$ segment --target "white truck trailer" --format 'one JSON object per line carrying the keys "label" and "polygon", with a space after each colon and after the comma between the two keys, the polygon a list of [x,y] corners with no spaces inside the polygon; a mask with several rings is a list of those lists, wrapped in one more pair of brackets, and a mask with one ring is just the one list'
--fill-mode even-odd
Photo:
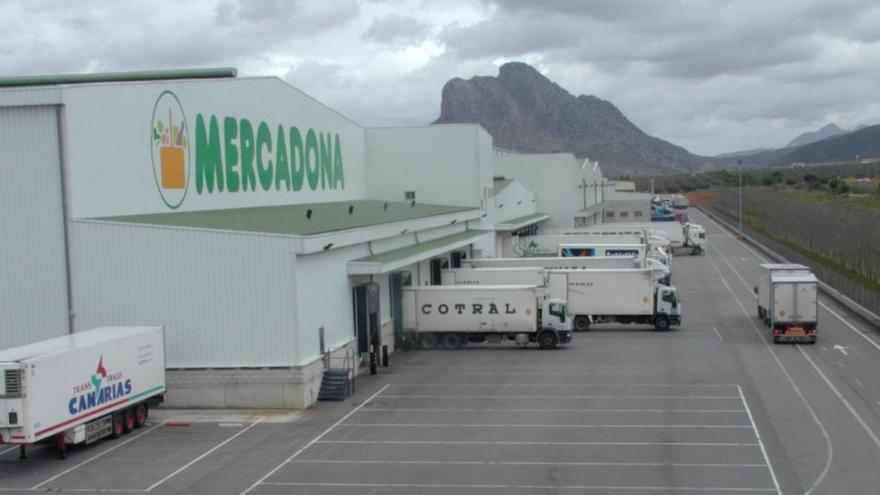
{"label": "white truck trailer", "polygon": [[658,261],[650,258],[643,260],[635,260],[623,257],[560,257],[554,258],[535,257],[531,258],[479,258],[467,260],[462,260],[462,268],[533,268],[540,267],[546,270],[612,269],[630,269],[634,268],[641,269],[650,269],[653,273],[654,281],[664,285],[669,285],[671,278],[669,267]]}
{"label": "white truck trailer", "polygon": [[654,259],[667,266],[671,266],[671,259],[665,250],[659,247],[652,247],[645,244],[610,244],[588,243],[562,243],[558,245],[558,257],[621,257],[639,259]]}
{"label": "white truck trailer", "polygon": [[[570,313],[574,315],[573,327],[577,331],[587,331],[592,324],[607,322],[649,324],[662,331],[681,324],[682,318],[682,307],[675,286],[659,284],[651,269],[601,269],[599,270],[564,270],[551,272],[548,278],[551,297],[565,294]],[[561,286],[568,288],[564,291],[556,288]]]}
{"label": "white truck trailer", "polygon": [[571,323],[564,298],[548,297],[544,288],[531,285],[506,285],[502,286],[421,286],[404,288],[402,305],[404,330],[410,341],[415,342],[423,349],[433,349],[439,346],[448,349],[456,349],[469,342],[499,342],[505,338],[524,346],[534,342],[542,349],[556,348],[557,344],[570,342],[572,337]]}
{"label": "white truck trailer", "polygon": [[118,437],[145,424],[150,407],[162,401],[165,393],[165,372],[163,328],[154,327],[104,327],[0,351],[0,372],[4,379],[0,384],[0,443],[21,444],[21,456],[25,456],[25,446],[46,439],[54,439],[63,456],[67,444],[91,443],[107,436]]}
{"label": "white truck trailer", "polygon": [[544,280],[544,291],[550,297],[566,300],[570,314],[574,315],[573,328],[577,331],[587,331],[593,323],[610,322],[652,324],[658,330],[666,330],[673,325],[680,325],[682,310],[676,288],[658,283],[656,274],[650,269],[607,269],[545,270],[532,267],[512,267],[508,268],[468,268],[448,270],[443,283],[472,286],[496,284],[500,282],[515,283],[529,283],[539,276]]}
{"label": "white truck trailer", "polygon": [[551,228],[542,230],[540,234],[549,235],[580,235],[586,232],[594,232],[609,236],[631,236],[641,232],[647,233],[649,245],[651,237],[662,237],[667,238],[674,253],[681,253],[688,250],[692,254],[699,254],[705,250],[706,242],[706,235],[705,230],[701,225],[693,223],[680,224],[675,222],[641,222],[637,223],[610,223],[575,229],[567,228]]}
{"label": "white truck trailer", "polygon": [[761,271],[755,291],[757,298],[758,316],[771,330],[774,343],[793,342],[815,343],[817,339],[818,299],[818,280],[807,266],[796,264],[761,264]]}

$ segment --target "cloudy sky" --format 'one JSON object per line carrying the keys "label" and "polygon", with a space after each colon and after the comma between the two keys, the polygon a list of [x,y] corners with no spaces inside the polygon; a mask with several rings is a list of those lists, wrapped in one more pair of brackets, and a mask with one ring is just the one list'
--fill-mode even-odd
{"label": "cloudy sky", "polygon": [[781,146],[800,133],[833,122],[845,128],[880,122],[880,3],[875,0],[422,0],[167,0],[135,1],[5,0],[0,6],[0,73],[10,75],[206,66],[236,66],[240,75],[276,75],[367,126],[425,124],[439,116],[441,86],[452,77],[496,75],[498,66],[510,60],[526,61],[574,94],[592,94],[611,101],[644,131],[706,155],[751,148]]}

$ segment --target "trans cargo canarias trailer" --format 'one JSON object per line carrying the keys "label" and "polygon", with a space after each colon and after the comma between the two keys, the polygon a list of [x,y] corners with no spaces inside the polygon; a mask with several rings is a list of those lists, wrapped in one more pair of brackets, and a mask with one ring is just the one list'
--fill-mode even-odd
{"label": "trans cargo canarias trailer", "polygon": [[402,305],[404,332],[423,349],[432,349],[441,346],[447,349],[455,349],[469,342],[499,342],[503,339],[513,340],[519,345],[534,343],[545,349],[556,347],[558,343],[569,343],[572,335],[571,324],[564,299],[548,297],[544,288],[529,285],[508,285],[500,286],[421,286],[404,288]]}
{"label": "trans cargo canarias trailer", "polygon": [[63,454],[66,444],[90,443],[106,436],[117,437],[143,425],[147,418],[150,406],[162,401],[165,390],[164,340],[162,327],[105,327],[0,351],[0,371],[4,379],[0,384],[0,443],[27,445],[52,437]]}
{"label": "trans cargo canarias trailer", "polygon": [[796,342],[815,343],[817,338],[817,327],[818,281],[807,266],[792,264],[762,264],[758,284],[755,288],[758,302],[758,316],[771,329],[774,342]]}

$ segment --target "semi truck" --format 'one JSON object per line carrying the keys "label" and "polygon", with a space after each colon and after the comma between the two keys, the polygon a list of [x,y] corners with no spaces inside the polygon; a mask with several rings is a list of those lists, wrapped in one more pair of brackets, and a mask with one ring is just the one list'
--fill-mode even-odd
{"label": "semi truck", "polygon": [[531,258],[479,258],[463,260],[461,264],[462,268],[507,268],[540,267],[546,270],[611,269],[624,269],[629,268],[648,269],[652,271],[655,281],[668,286],[671,279],[669,267],[656,260],[649,258],[642,260],[638,260],[622,257],[533,257]]}
{"label": "semi truck", "polygon": [[671,266],[671,258],[663,248],[657,247],[649,247],[644,244],[605,244],[583,243],[563,243],[558,245],[558,257],[621,257],[639,259],[653,259],[667,266]]}
{"label": "semi truck", "polygon": [[817,339],[818,299],[818,280],[807,266],[796,264],[761,264],[758,283],[755,288],[758,316],[771,330],[773,343],[790,342],[815,343]]}
{"label": "semi truck", "polygon": [[520,346],[535,344],[542,349],[551,349],[572,340],[572,324],[564,298],[549,297],[544,288],[533,285],[459,286],[420,286],[404,288],[402,302],[404,331],[408,339],[423,349],[457,349],[470,342],[486,342],[495,343],[510,339]]}
{"label": "semi truck", "polygon": [[[577,331],[587,331],[593,323],[614,322],[625,324],[636,323],[653,325],[657,330],[667,330],[672,326],[681,324],[682,306],[675,287],[662,284],[652,269],[617,269],[544,270],[542,277],[544,281],[544,289],[547,296],[566,301],[569,313],[574,315],[573,328]],[[502,281],[517,283],[530,283],[539,275],[534,267],[489,268],[473,268],[448,270],[445,283],[471,286],[496,284]]]}
{"label": "semi truck", "polygon": [[529,257],[534,256],[558,256],[558,249],[561,244],[627,245],[640,244],[646,245],[648,249],[667,248],[671,245],[667,238],[648,232],[644,229],[631,229],[624,232],[603,232],[590,230],[578,231],[569,231],[557,234],[545,234],[511,237],[511,248],[505,254],[513,256]]}
{"label": "semi truck", "polygon": [[542,230],[541,235],[582,235],[588,232],[595,232],[607,236],[633,236],[640,232],[647,236],[647,244],[652,245],[656,244],[665,248],[663,244],[652,242],[653,238],[666,238],[673,253],[680,253],[689,249],[692,254],[699,254],[705,250],[706,242],[706,235],[705,230],[701,225],[694,223],[681,224],[673,222],[669,223],[640,222],[638,223],[610,223],[576,229],[564,228],[551,228]]}
{"label": "semi truck", "polygon": [[143,426],[148,418],[149,408],[163,401],[165,390],[164,340],[162,326],[145,327],[104,327],[0,351],[0,373],[4,378],[0,385],[0,444],[20,444],[22,457],[26,456],[25,446],[45,440],[54,440],[63,458],[67,445],[91,443],[105,437],[118,437]]}

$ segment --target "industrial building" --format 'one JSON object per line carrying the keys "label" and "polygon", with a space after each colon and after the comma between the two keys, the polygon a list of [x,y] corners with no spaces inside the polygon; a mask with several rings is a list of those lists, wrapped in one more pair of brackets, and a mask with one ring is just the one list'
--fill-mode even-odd
{"label": "industrial building", "polygon": [[603,200],[612,189],[597,167],[565,154],[527,155],[496,152],[490,135],[479,125],[460,124],[397,128],[365,128],[274,77],[237,78],[231,69],[6,80],[0,83],[0,201],[4,239],[0,259],[0,349],[105,325],[161,325],[165,327],[169,403],[174,406],[302,408],[315,402],[325,367],[363,367],[373,346],[387,346],[393,352],[400,343],[402,286],[439,283],[442,268],[457,266],[462,258],[497,256],[502,241],[518,233],[533,232],[541,222],[558,227],[601,222]]}

